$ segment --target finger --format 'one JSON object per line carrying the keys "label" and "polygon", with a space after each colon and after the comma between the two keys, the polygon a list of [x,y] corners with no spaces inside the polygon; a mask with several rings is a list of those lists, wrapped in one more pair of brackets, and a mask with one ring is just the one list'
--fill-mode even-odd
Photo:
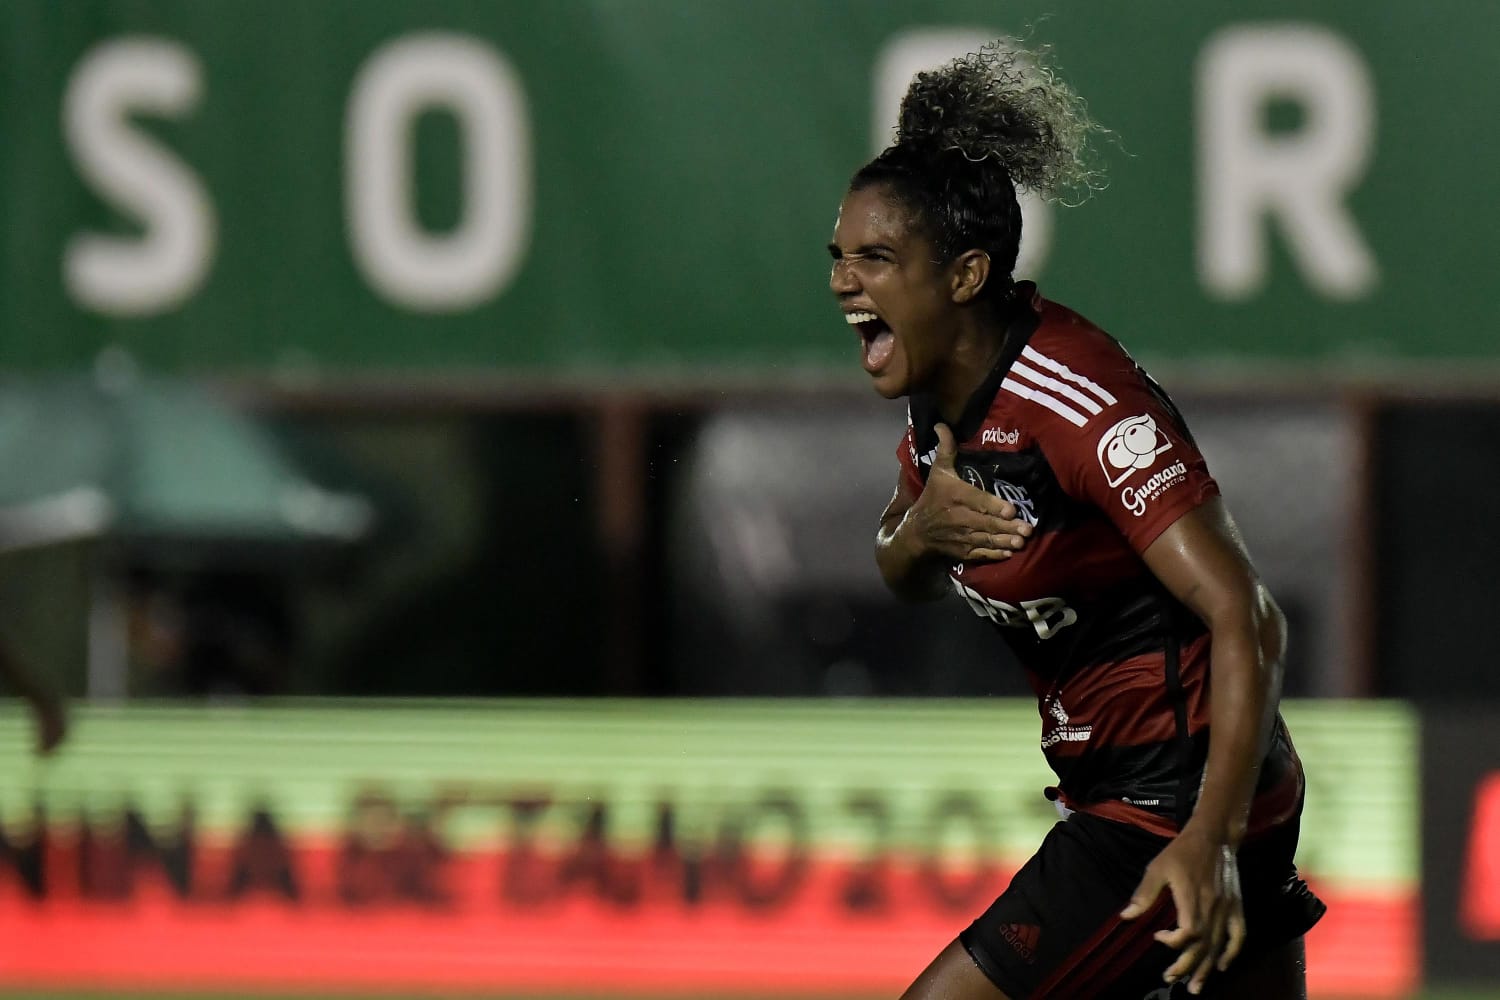
{"label": "finger", "polygon": [[1174,929],[1155,932],[1153,938],[1171,949],[1181,951],[1182,955],[1167,971],[1164,978],[1169,982],[1173,982],[1191,972],[1202,959],[1206,942],[1203,925],[1199,922],[1198,915],[1201,911],[1193,892],[1178,886],[1170,877],[1166,881],[1177,912],[1177,925]]}
{"label": "finger", "polygon": [[971,509],[960,507],[948,512],[946,516],[952,523],[950,530],[953,539],[975,547],[1018,550],[1024,547],[1026,539],[1016,530],[1022,522],[1004,522]]}
{"label": "finger", "polygon": [[1225,917],[1221,907],[1214,917],[1212,930],[1208,937],[1208,945],[1203,951],[1201,960],[1197,964],[1188,985],[1189,993],[1196,995],[1201,992],[1209,976],[1213,972],[1218,958],[1222,952],[1227,932],[1225,926]]}
{"label": "finger", "polygon": [[993,520],[974,515],[967,517],[956,517],[965,527],[964,539],[972,546],[1001,549],[1020,549],[1025,543],[1025,539],[998,526]]}
{"label": "finger", "polygon": [[956,453],[956,444],[951,431],[946,424],[939,422],[935,426],[938,441],[933,463],[933,470],[940,469],[953,472]]}
{"label": "finger", "polygon": [[1168,885],[1176,909],[1178,927],[1190,931],[1196,936],[1202,936],[1203,926],[1199,915],[1204,911],[1200,908],[1196,895],[1191,886],[1181,887],[1173,880],[1169,878]]}
{"label": "finger", "polygon": [[983,541],[989,547],[1002,550],[1021,550],[1026,543],[1026,539],[1014,534],[1001,533],[999,534],[988,534]]}
{"label": "finger", "polygon": [[975,487],[962,491],[960,497],[966,505],[990,517],[1004,522],[1009,526],[1025,526],[1029,530],[1031,526],[1020,516],[1020,512],[1013,503],[1000,497],[989,491]]}
{"label": "finger", "polygon": [[1209,976],[1214,970],[1215,965],[1214,958],[1214,949],[1210,948],[1205,950],[1204,956],[1193,973],[1187,987],[1189,994],[1196,995],[1201,994]]}
{"label": "finger", "polygon": [[1193,943],[1198,937],[1197,933],[1188,928],[1182,927],[1171,928],[1154,932],[1153,938],[1174,951],[1181,951]]}
{"label": "finger", "polygon": [[963,557],[962,562],[991,562],[1009,559],[1015,555],[1014,551],[1003,549],[982,548],[970,550],[968,554]]}
{"label": "finger", "polygon": [[1135,919],[1152,906],[1165,886],[1165,880],[1149,867],[1125,908],[1120,913],[1120,918],[1126,920]]}
{"label": "finger", "polygon": [[1207,949],[1205,942],[1197,942],[1189,945],[1163,974],[1163,981],[1169,983],[1174,983],[1188,976],[1204,959],[1204,953]]}
{"label": "finger", "polygon": [[952,444],[952,435],[944,425],[939,424],[939,442],[934,451],[933,471],[944,474],[943,503],[953,515],[965,513],[982,517],[988,527],[1005,533],[1028,537],[1034,533],[1035,527],[1021,516],[1021,512],[1011,503],[959,476],[955,467],[956,445]]}
{"label": "finger", "polygon": [[1226,946],[1218,964],[1220,971],[1227,969],[1240,952],[1246,937],[1246,923],[1241,904],[1236,903],[1233,907],[1227,921],[1227,930],[1228,934]]}
{"label": "finger", "polygon": [[997,547],[1019,549],[1023,548],[1033,529],[1024,521],[1007,521],[988,514],[972,513],[973,519],[964,518],[964,524],[972,530],[983,534],[985,540]]}
{"label": "finger", "polygon": [[995,530],[1024,537],[1030,537],[1035,531],[1034,525],[1022,518],[1012,505],[1007,502],[999,500],[992,495],[980,491],[979,496],[985,499],[976,501],[976,507],[992,525]]}
{"label": "finger", "polygon": [[1026,545],[1026,538],[1019,534],[1010,534],[1006,535],[995,536],[1003,545],[1015,550],[1020,550]]}

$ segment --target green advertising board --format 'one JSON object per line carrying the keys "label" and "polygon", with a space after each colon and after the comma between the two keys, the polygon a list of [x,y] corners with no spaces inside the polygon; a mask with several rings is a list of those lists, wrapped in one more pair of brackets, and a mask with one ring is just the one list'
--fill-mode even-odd
{"label": "green advertising board", "polygon": [[156,369],[195,373],[368,375],[487,371],[593,378],[809,370],[857,375],[855,345],[827,295],[825,245],[846,179],[887,137],[893,101],[912,71],[1007,32],[1054,45],[1056,62],[1119,141],[1103,145],[1111,185],[1081,208],[1029,211],[1025,272],[1151,360],[1336,365],[1496,358],[1486,284],[1500,219],[1487,191],[1490,153],[1500,145],[1500,91],[1490,85],[1500,14],[1476,3],[1259,0],[1236,4],[949,3],[645,0],[345,0],[252,4],[215,0],[14,0],[0,8],[6,53],[0,109],[0,365],[24,369],[76,366],[117,345]]}
{"label": "green advertising board", "polygon": [[[576,996],[891,996],[1001,891],[1059,817],[1040,792],[1050,778],[1037,745],[1039,719],[1031,701],[980,699],[965,701],[481,701],[82,706],[70,741],[49,761],[29,756],[29,722],[15,705],[0,714],[0,931],[0,989],[56,987],[251,993]],[[1408,996],[1417,971],[1417,719],[1405,705],[1300,701],[1285,708],[1309,775],[1297,864],[1330,908],[1307,942],[1314,995]]]}
{"label": "green advertising board", "polygon": [[[0,713],[0,763],[11,779],[0,792],[0,818],[14,826],[40,804],[55,822],[92,814],[106,819],[129,806],[150,822],[173,823],[188,800],[200,829],[236,831],[259,804],[270,808],[284,829],[328,835],[340,829],[357,797],[375,788],[405,808],[430,810],[447,795],[453,812],[445,830],[457,848],[487,847],[526,817],[540,839],[577,837],[577,817],[565,805],[603,803],[611,841],[637,849],[652,844],[664,804],[674,809],[677,838],[712,839],[728,812],[745,804],[788,803],[808,844],[846,855],[869,849],[873,829],[895,851],[973,849],[977,830],[985,851],[1013,861],[1026,858],[1058,817],[1041,790],[1054,779],[1036,746],[1039,728],[1035,705],[1025,700],[992,699],[966,702],[666,701],[308,702],[252,707],[121,706],[79,708],[73,737],[56,760],[28,758],[28,719],[14,706]],[[1285,711],[1309,778],[1299,857],[1324,883],[1398,889],[1416,880],[1416,727],[1413,713],[1402,704],[1331,702],[1292,702]],[[555,805],[524,816],[512,804],[533,800]],[[786,830],[774,814],[767,824],[771,841]]]}

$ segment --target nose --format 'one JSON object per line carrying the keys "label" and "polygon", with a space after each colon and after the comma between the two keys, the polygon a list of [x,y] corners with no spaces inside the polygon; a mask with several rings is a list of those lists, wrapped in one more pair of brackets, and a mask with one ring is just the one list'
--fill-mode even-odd
{"label": "nose", "polygon": [[841,257],[833,261],[830,272],[829,284],[831,290],[835,295],[842,296],[853,295],[861,289],[852,264],[848,259]]}

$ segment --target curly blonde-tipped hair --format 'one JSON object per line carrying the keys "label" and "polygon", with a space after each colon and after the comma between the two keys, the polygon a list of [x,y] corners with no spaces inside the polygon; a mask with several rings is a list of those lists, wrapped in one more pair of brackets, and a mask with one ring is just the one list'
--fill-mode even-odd
{"label": "curly blonde-tipped hair", "polygon": [[1076,204],[1104,186],[1103,171],[1096,166],[1090,139],[1108,132],[1092,120],[1082,99],[1050,68],[1048,47],[1028,50],[1005,38],[935,69],[916,74],[902,101],[895,142],[853,175],[851,191],[882,185],[910,208],[945,261],[969,249],[982,249],[990,258],[995,281],[986,286],[986,295],[1009,295],[1020,240],[1021,218],[1017,187],[1065,204]]}
{"label": "curly blonde-tipped hair", "polygon": [[1049,199],[1085,198],[1103,186],[1103,173],[1095,163],[1090,138],[1105,130],[1090,118],[1084,100],[1049,66],[1050,47],[1027,50],[1006,39],[996,40],[939,68],[916,74],[901,103],[896,145],[923,146],[956,151],[973,162],[992,160],[1004,167],[1015,185]]}

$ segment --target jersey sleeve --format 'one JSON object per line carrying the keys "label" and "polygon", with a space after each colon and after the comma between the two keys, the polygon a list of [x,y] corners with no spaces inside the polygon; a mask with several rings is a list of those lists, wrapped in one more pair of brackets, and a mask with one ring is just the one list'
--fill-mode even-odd
{"label": "jersey sleeve", "polygon": [[1122,353],[1122,362],[1073,369],[1063,364],[1047,374],[1054,383],[1050,390],[1068,402],[1069,418],[1048,420],[1039,441],[1065,492],[1100,509],[1139,554],[1178,518],[1220,493],[1217,485],[1177,408],[1153,380]]}

